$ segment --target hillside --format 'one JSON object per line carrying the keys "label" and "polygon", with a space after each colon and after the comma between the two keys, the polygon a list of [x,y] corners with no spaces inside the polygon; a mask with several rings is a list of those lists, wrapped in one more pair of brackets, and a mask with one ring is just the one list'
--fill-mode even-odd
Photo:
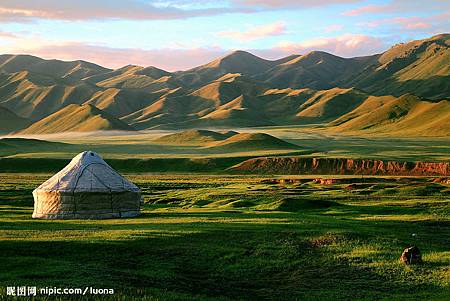
{"label": "hillside", "polygon": [[[63,150],[70,150],[72,145],[64,143],[33,139],[17,138],[2,138],[0,141],[0,157],[6,157],[22,153],[32,154],[39,153],[53,153],[56,149],[60,151]],[[38,169],[43,167],[38,164],[33,167]],[[5,168],[8,169],[8,167]]]}
{"label": "hillside", "polygon": [[30,123],[27,119],[19,117],[11,111],[7,109],[0,106],[0,133],[8,133],[15,130],[24,128]]}
{"label": "hillside", "polygon": [[261,133],[241,133],[232,136],[222,141],[215,142],[211,143],[206,148],[213,151],[240,151],[263,150],[274,150],[299,149],[300,147],[296,145],[292,144],[280,139],[267,134]]}
{"label": "hillside", "polygon": [[46,76],[61,78],[68,80],[76,81],[91,76],[110,71],[110,69],[88,62],[80,60],[75,61],[45,60],[41,58],[29,55],[0,55],[0,71],[8,73],[13,73],[25,71]]}
{"label": "hillside", "polygon": [[19,132],[19,134],[47,134],[65,132],[86,132],[104,130],[112,130],[133,131],[133,128],[109,114],[91,105],[78,105],[72,104],[49,116],[41,120],[36,122],[27,128]]}
{"label": "hillside", "polygon": [[434,136],[450,136],[450,101],[446,100],[438,101],[430,101],[408,94],[397,98],[392,96],[388,97],[370,97],[361,105],[352,111],[335,120],[331,124],[331,130],[336,132],[365,133],[385,133],[403,135]]}
{"label": "hillside", "polygon": [[349,112],[355,108],[367,98],[366,94],[353,88],[347,89],[334,88],[332,89],[318,92],[301,105],[299,111],[296,115],[299,121],[306,122],[322,122],[336,119],[342,115]]}
{"label": "hillside", "polygon": [[189,130],[180,132],[163,136],[154,140],[157,144],[176,145],[188,145],[192,146],[203,145],[213,142],[224,140],[234,135],[239,134],[233,131],[221,132],[212,131],[208,130]]}
{"label": "hillside", "polygon": [[[27,55],[0,55],[0,105],[4,118],[4,132],[23,130],[25,120],[37,123],[39,128],[48,127],[38,122],[50,116],[53,124],[71,124],[58,127],[56,131],[124,128],[142,130],[155,129],[224,128],[274,126],[329,124],[334,132],[372,133],[377,134],[399,134],[428,136],[449,134],[447,124],[447,103],[450,98],[450,34],[441,34],[429,38],[396,45],[383,53],[364,57],[344,58],[320,51],[292,55],[276,60],[267,60],[244,51],[236,51],[198,67],[173,73],[150,66],[127,65],[113,70],[83,61],[69,61],[47,60]],[[61,111],[73,105],[85,106],[90,105],[108,114],[100,123],[86,125],[84,118],[79,126],[74,118],[69,123]],[[405,107],[401,98],[406,94],[419,97],[423,103]],[[406,118],[391,118],[397,109],[396,98]],[[366,112],[377,109],[374,117]],[[56,122],[56,118],[63,118],[61,123]],[[378,108],[379,101],[383,104],[383,108]]]}
{"label": "hillside", "polygon": [[268,88],[259,85],[247,77],[237,74],[226,74],[218,79],[199,88],[191,92],[186,95],[179,90],[172,91],[164,95],[159,99],[147,107],[122,118],[122,119],[138,129],[143,129],[165,124],[174,129],[195,127],[196,128],[216,126],[229,127],[232,123],[236,126],[254,126],[272,124],[261,117],[260,103],[256,99],[258,95],[262,95]]}
{"label": "hillside", "polygon": [[230,73],[232,74],[237,73],[248,76],[252,76],[264,72],[274,65],[274,62],[266,60],[244,51],[237,51],[204,65],[185,71],[179,72],[175,77],[184,84],[190,86],[197,87],[204,85],[225,75]]}
{"label": "hillside", "polygon": [[0,74],[0,105],[13,111],[21,117],[35,121],[47,116],[61,109],[70,104],[77,103],[81,103],[83,99],[87,99],[91,95],[97,91],[97,87],[81,82],[73,82],[62,79],[28,71],[21,71],[16,73],[6,74]]}
{"label": "hillside", "polygon": [[278,88],[309,88],[321,90],[328,89],[338,86],[342,83],[346,83],[353,75],[376,61],[379,55],[357,58],[343,58],[324,52],[318,51],[314,51],[304,55],[295,57],[292,59],[276,65],[263,73],[256,75],[255,79],[259,80]]}
{"label": "hillside", "polygon": [[347,85],[353,85],[375,95],[387,95],[391,94],[397,96],[407,93],[411,93],[415,95],[432,99],[437,99],[448,98],[450,94],[450,34],[440,34],[427,39],[414,41],[396,45],[381,55],[376,63],[367,68],[358,76],[354,80],[347,83]]}
{"label": "hillside", "polygon": [[50,149],[53,147],[59,147],[69,145],[67,144],[58,142],[54,142],[42,140],[35,139],[15,138],[4,138],[0,139],[0,150],[4,151],[5,150],[19,150],[25,148],[46,148]]}

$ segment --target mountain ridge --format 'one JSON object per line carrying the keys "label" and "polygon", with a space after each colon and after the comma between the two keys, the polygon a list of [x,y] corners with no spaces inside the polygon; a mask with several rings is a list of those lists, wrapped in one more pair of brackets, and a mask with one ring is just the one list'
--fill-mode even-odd
{"label": "mountain ridge", "polygon": [[[235,51],[201,66],[184,71],[170,72],[151,66],[147,67],[128,65],[114,70],[80,60],[72,61],[48,60],[28,55],[0,55],[0,107],[16,115],[16,119],[41,124],[48,117],[72,105],[82,106],[91,105],[109,115],[116,125],[134,127],[139,130],[158,128],[176,129],[220,126],[224,128],[324,123],[331,131],[373,133],[393,130],[387,123],[398,124],[407,133],[413,133],[415,129],[422,135],[448,135],[448,127],[439,125],[433,118],[437,118],[441,122],[447,122],[447,109],[450,98],[450,34],[441,34],[428,38],[395,45],[381,54],[350,58],[344,58],[322,51],[312,51],[303,55],[294,54],[277,60],[267,60],[245,51]],[[417,104],[408,108],[404,115],[409,118],[389,118],[389,114],[396,114],[393,98],[401,100],[405,94],[417,96]],[[0,125],[0,131],[6,132],[22,130],[23,123],[18,122],[16,126],[8,127]],[[373,106],[378,115],[376,119],[368,118],[367,109]],[[418,120],[434,126],[428,128],[418,124]],[[372,125],[366,124],[361,120],[372,120]],[[382,109],[374,104],[382,102]],[[439,102],[439,106],[428,103]],[[73,125],[68,128],[78,128]]]}

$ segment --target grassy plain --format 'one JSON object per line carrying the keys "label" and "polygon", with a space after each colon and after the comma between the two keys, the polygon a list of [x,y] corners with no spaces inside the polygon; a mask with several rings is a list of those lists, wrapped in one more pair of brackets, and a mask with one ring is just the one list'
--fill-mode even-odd
{"label": "grassy plain", "polygon": [[4,148],[0,143],[0,157],[7,158],[55,158],[70,159],[81,151],[88,150],[96,151],[107,159],[191,158],[220,158],[264,156],[277,154],[282,155],[289,155],[296,154],[305,156],[376,159],[408,161],[450,161],[450,137],[387,137],[369,136],[365,137],[325,133],[319,125],[315,128],[298,126],[282,127],[241,128],[233,130],[243,133],[266,133],[295,145],[299,149],[285,148],[279,148],[275,150],[254,147],[250,142],[239,149],[209,149],[201,145],[169,145],[158,143],[158,138],[175,132],[171,131],[156,131],[140,132],[132,134],[123,132],[113,133],[102,132],[87,134],[62,134],[38,136],[32,137],[50,141],[67,143],[57,147],[50,145],[39,145],[27,143],[13,148]]}
{"label": "grassy plain", "polygon": [[[126,175],[143,190],[145,201],[142,216],[137,218],[108,220],[32,220],[31,215],[33,209],[32,190],[49,176],[48,174],[0,174],[0,287],[17,285],[112,288],[116,290],[115,300],[347,300],[447,300],[450,293],[450,185],[433,183],[431,178],[340,177],[338,183],[330,185],[316,184],[304,177],[290,177],[294,181],[281,181],[257,176],[197,175]],[[413,244],[422,250],[424,263],[416,266],[406,266],[398,261],[403,248]]]}

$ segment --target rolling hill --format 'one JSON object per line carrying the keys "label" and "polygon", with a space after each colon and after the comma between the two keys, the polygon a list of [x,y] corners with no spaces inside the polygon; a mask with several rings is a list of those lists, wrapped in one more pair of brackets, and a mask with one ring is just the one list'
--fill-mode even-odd
{"label": "rolling hill", "polygon": [[111,115],[91,105],[78,105],[72,104],[49,116],[35,123],[18,133],[21,134],[47,134],[65,132],[87,132],[105,130],[112,130],[133,131],[134,129],[125,123],[117,119]]}
{"label": "rolling hill", "polygon": [[204,145],[212,142],[221,141],[239,133],[233,131],[221,132],[212,131],[208,130],[188,130],[172,134],[166,135],[154,140],[154,142],[161,144],[172,145],[188,145],[193,146]]}
{"label": "rolling hill", "polygon": [[267,134],[261,133],[241,133],[232,136],[222,141],[214,142],[210,143],[206,148],[213,151],[238,151],[265,150],[276,150],[299,149],[300,147],[296,145],[292,144],[280,139]]}

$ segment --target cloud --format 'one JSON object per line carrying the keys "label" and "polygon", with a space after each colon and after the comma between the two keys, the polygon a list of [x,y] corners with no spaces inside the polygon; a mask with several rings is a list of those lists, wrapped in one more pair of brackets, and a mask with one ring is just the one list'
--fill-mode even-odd
{"label": "cloud", "polygon": [[[209,16],[227,13],[236,12],[236,8],[223,6],[224,7],[215,7],[184,9],[173,5],[165,6],[152,4],[150,1],[130,0],[113,1],[107,0],[82,0],[72,1],[50,0],[31,1],[27,0],[2,0],[0,3],[0,21],[5,22],[25,22],[40,19],[65,20],[99,20],[108,19],[116,20],[120,19],[133,20],[150,20],[173,19],[182,19],[201,16]],[[251,12],[252,11],[248,8],[238,10],[243,13]]]}
{"label": "cloud", "polygon": [[325,51],[339,56],[348,57],[362,56],[365,55],[379,53],[385,50],[387,45],[379,38],[365,35],[353,34],[345,34],[336,37],[326,38],[318,38],[296,43],[294,42],[283,42],[279,44],[274,48],[269,51],[266,51],[266,55],[273,57],[297,53],[298,54],[304,54],[313,51]]}
{"label": "cloud", "polygon": [[338,4],[352,3],[361,2],[361,0],[233,0],[232,2],[239,5],[257,7],[281,8],[292,7],[308,8],[326,6]]}
{"label": "cloud", "polygon": [[343,15],[348,16],[358,16],[366,14],[378,14],[383,13],[387,14],[398,13],[414,13],[436,11],[446,11],[450,10],[450,1],[434,0],[427,0],[425,5],[423,1],[400,0],[393,0],[386,4],[380,4],[376,5],[372,4],[366,5],[344,12]]}
{"label": "cloud", "polygon": [[328,33],[329,33],[342,30],[344,27],[343,25],[339,24],[331,24],[333,25],[326,26],[324,29],[325,32]]}
{"label": "cloud", "polygon": [[431,27],[432,25],[426,21],[426,18],[414,17],[398,17],[390,20],[390,22],[394,24],[398,24],[404,29],[426,29]]}
{"label": "cloud", "polygon": [[408,29],[426,29],[431,27],[431,24],[423,22],[419,22],[415,23],[405,24],[405,26],[404,27]]}
{"label": "cloud", "polygon": [[6,39],[15,39],[19,38],[16,34],[8,32],[2,31],[0,31],[0,37]]}
{"label": "cloud", "polygon": [[[432,15],[425,17],[400,17],[388,18],[380,19],[368,22],[363,22],[359,23],[360,26],[367,27],[375,28],[384,25],[384,26],[389,25],[394,26],[402,30],[410,30],[429,29],[435,26],[435,25],[439,26],[442,22],[442,14]],[[448,14],[445,15],[448,17]]]}
{"label": "cloud", "polygon": [[40,19],[77,21],[84,20],[160,20],[183,19],[206,16],[213,16],[234,13],[254,13],[294,8],[302,9],[340,4],[361,2],[363,0],[278,0],[224,0],[220,1],[180,0],[155,0],[151,1],[135,0],[122,0],[118,1],[104,0],[79,0],[75,1],[49,0],[32,1],[28,0],[0,0],[0,22],[29,22]]}
{"label": "cloud", "polygon": [[367,5],[361,7],[344,12],[343,15],[350,16],[354,16],[371,13],[371,14],[376,13],[384,12],[388,10],[389,8],[389,6],[383,5]]}
{"label": "cloud", "polygon": [[250,41],[272,36],[278,36],[282,35],[286,33],[286,24],[283,22],[277,22],[258,26],[252,27],[245,31],[225,31],[217,33],[218,37],[219,36],[225,37],[241,41]]}
{"label": "cloud", "polygon": [[[203,1],[197,0],[122,0],[118,1],[104,0],[79,0],[75,1],[49,0],[32,1],[28,0],[0,0],[0,22],[29,22],[40,19],[53,20],[139,20],[161,20],[184,19],[195,17],[212,16],[235,13],[253,13],[291,9],[305,9],[344,4],[362,3],[362,0],[225,0],[217,1],[207,0]],[[421,1],[393,0],[387,4],[367,5],[356,8],[343,13],[348,16],[355,16],[370,13],[391,13],[418,12],[434,10],[442,11],[450,8],[450,1],[428,0],[425,6]]]}

